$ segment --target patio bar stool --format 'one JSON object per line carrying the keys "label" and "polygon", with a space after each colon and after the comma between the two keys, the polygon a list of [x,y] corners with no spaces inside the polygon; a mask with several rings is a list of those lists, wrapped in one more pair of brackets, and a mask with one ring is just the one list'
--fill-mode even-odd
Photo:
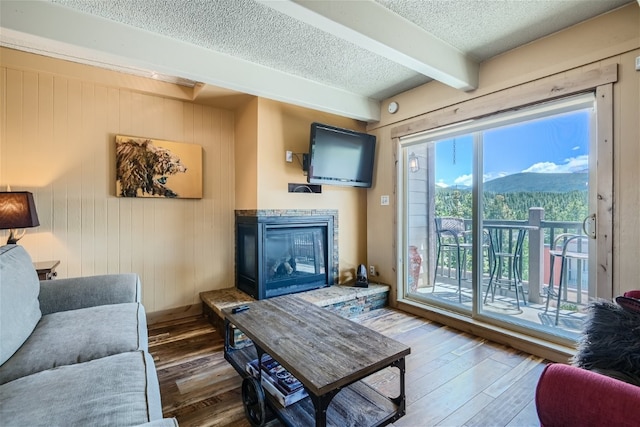
{"label": "patio bar stool", "polygon": [[[563,233],[556,237],[549,252],[550,256],[550,272],[549,285],[547,289],[547,297],[545,309],[545,314],[548,311],[550,298],[557,296],[557,303],[555,321],[555,325],[558,326],[561,300],[564,285],[566,290],[566,273],[565,271],[568,260],[573,259],[580,261],[588,261],[588,236],[569,233]],[[554,290],[554,281],[555,259],[559,257],[561,259],[561,263],[557,294]]]}
{"label": "patio bar stool", "polygon": [[[522,252],[526,233],[526,229],[521,228],[517,230],[517,236],[512,251],[508,244],[505,249],[497,234],[502,231],[498,229],[493,230],[493,234],[489,229],[490,248],[490,252],[493,259],[493,264],[490,268],[490,277],[483,302],[486,304],[490,290],[492,297],[491,301],[494,301],[497,286],[503,287],[501,281],[507,281],[509,291],[513,287],[515,291],[516,303],[517,309],[520,310],[520,294],[522,294],[522,301],[525,306],[527,304],[522,279]],[[505,279],[501,279],[502,270],[505,265],[509,268],[509,276]],[[511,230],[509,230],[509,236],[511,236]]]}
{"label": "patio bar stool", "polygon": [[467,236],[470,236],[471,231],[466,230],[464,219],[453,217],[436,217],[435,222],[437,241],[437,250],[433,285],[432,292],[435,291],[438,266],[441,262],[442,275],[444,275],[444,255],[448,252],[448,258],[449,268],[451,268],[451,255],[455,256],[456,264],[456,274],[459,298],[459,302],[462,302],[461,286],[462,272],[466,265],[467,251],[472,250],[472,243],[469,242]]}

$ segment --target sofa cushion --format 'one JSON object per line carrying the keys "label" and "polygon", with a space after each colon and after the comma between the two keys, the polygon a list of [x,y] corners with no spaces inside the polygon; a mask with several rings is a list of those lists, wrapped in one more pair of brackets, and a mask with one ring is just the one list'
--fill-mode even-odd
{"label": "sofa cushion", "polygon": [[43,315],[61,311],[73,310],[101,305],[135,302],[141,302],[141,283],[138,275],[131,273],[100,275],[41,281],[39,294],[40,308]]}
{"label": "sofa cushion", "polygon": [[0,249],[0,365],[7,361],[27,339],[40,319],[41,315],[38,298],[39,288],[40,287],[38,277],[28,253],[20,245],[4,245]]}
{"label": "sofa cushion", "polygon": [[15,380],[0,386],[0,417],[3,426],[130,426],[144,423],[162,418],[158,382],[152,358],[148,353],[139,351],[119,354],[83,363],[48,370]]}
{"label": "sofa cushion", "polygon": [[33,332],[24,344],[0,369],[0,384],[28,375],[48,369],[96,359],[123,352],[139,350],[148,350],[147,325],[143,306],[137,303],[107,305],[54,313],[43,316]]}

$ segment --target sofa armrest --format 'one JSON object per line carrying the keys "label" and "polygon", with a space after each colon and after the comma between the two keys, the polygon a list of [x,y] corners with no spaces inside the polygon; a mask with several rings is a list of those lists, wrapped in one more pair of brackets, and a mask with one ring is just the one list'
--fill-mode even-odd
{"label": "sofa armrest", "polygon": [[43,315],[55,312],[72,310],[101,305],[137,302],[141,302],[141,286],[138,274],[127,273],[129,274],[114,274],[40,281],[40,291],[39,295],[40,307]]}
{"label": "sofa armrest", "polygon": [[624,296],[630,298],[640,299],[640,290],[632,290],[624,293]]}
{"label": "sofa armrest", "polygon": [[562,426],[601,426],[605,425],[626,426],[636,426],[640,417],[640,387],[591,371],[564,364],[551,364],[546,366],[538,382],[536,393],[536,407],[541,426],[547,427]]}

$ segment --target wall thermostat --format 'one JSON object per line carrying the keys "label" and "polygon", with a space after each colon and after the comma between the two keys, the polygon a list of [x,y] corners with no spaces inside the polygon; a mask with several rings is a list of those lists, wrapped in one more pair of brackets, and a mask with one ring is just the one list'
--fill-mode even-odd
{"label": "wall thermostat", "polygon": [[398,111],[399,107],[398,103],[396,102],[390,102],[388,106],[388,112],[392,114],[396,113]]}

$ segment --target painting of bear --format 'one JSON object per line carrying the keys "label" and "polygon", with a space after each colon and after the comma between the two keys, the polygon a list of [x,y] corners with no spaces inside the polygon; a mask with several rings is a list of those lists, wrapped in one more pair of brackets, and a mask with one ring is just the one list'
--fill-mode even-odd
{"label": "painting of bear", "polygon": [[116,193],[118,197],[152,197],[175,198],[202,198],[202,149],[199,145],[117,135],[116,140]]}

